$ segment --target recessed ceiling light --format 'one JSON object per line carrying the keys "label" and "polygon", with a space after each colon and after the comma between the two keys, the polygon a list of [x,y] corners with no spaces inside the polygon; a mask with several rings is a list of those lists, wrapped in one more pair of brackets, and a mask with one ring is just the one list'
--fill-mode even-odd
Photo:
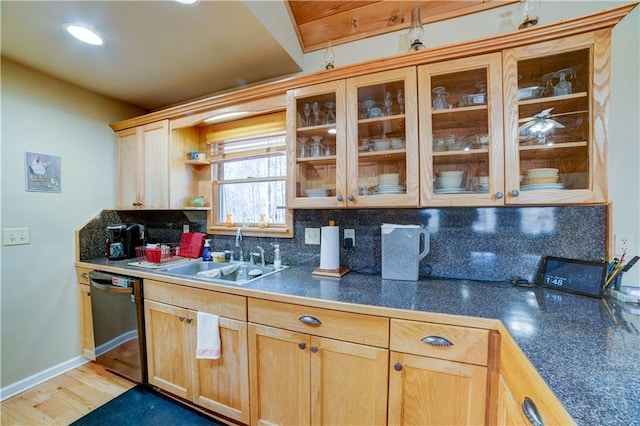
{"label": "recessed ceiling light", "polygon": [[204,122],[209,123],[211,123],[231,118],[247,114],[247,112],[243,111],[238,111],[236,112],[231,112],[223,113],[216,115],[210,117],[204,120]]}
{"label": "recessed ceiling light", "polygon": [[200,2],[200,0],[174,0],[177,2],[186,5],[192,5],[196,4]]}
{"label": "recessed ceiling light", "polygon": [[101,37],[91,30],[85,27],[78,25],[68,24],[64,24],[66,30],[75,38],[88,44],[95,45],[99,46],[103,44]]}

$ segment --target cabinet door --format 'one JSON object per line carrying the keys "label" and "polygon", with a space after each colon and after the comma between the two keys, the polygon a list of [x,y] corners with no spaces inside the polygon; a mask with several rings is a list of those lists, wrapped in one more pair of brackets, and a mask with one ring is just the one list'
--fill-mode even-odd
{"label": "cabinet door", "polygon": [[499,376],[497,404],[497,424],[502,425],[524,425],[529,424],[527,420],[522,414],[503,376]]}
{"label": "cabinet door", "polygon": [[185,399],[192,400],[193,394],[193,376],[195,353],[191,348],[195,348],[195,322],[193,312],[185,309],[149,300],[144,301],[147,353],[148,375],[149,383]]}
{"label": "cabinet door", "polygon": [[140,166],[141,164],[139,160],[141,156],[137,128],[132,128],[121,131],[117,133],[116,149],[117,155],[117,165],[116,176],[117,184],[116,207],[122,209],[130,209],[138,206],[139,201],[138,186],[138,177],[140,174]]}
{"label": "cabinet door", "polygon": [[391,352],[389,390],[389,425],[477,425],[485,423],[485,414],[487,379],[487,368],[479,366],[406,354]]}
{"label": "cabinet door", "polygon": [[311,409],[311,423],[317,425],[378,425],[386,423],[388,372],[388,350],[318,337],[311,337],[311,400],[313,401]]}
{"label": "cabinet door", "polygon": [[304,425],[310,423],[310,336],[303,334],[249,323],[249,352],[250,374],[251,416],[251,425]]}
{"label": "cabinet door", "polygon": [[139,158],[141,173],[139,180],[140,184],[140,197],[139,201],[143,203],[142,208],[151,209],[169,208],[169,175],[170,169],[169,146],[169,131],[168,120],[164,120],[159,122],[150,124],[140,127],[139,132],[139,137],[142,148],[141,157]]}
{"label": "cabinet door", "polygon": [[416,68],[411,67],[347,79],[347,205],[363,207],[368,206],[382,207],[417,206],[419,198],[417,101]]}
{"label": "cabinet door", "polygon": [[342,207],[346,201],[346,179],[344,174],[346,169],[345,106],[345,84],[343,80],[288,91],[287,97],[287,122],[288,152],[287,203],[289,208]]}
{"label": "cabinet door", "polygon": [[421,205],[462,206],[503,205],[503,175],[502,65],[500,53],[495,53],[422,66],[418,67],[418,85],[420,120]]}
{"label": "cabinet door", "polygon": [[92,312],[90,292],[90,285],[79,284],[78,287],[79,307],[80,319],[80,335],[81,353],[84,357],[92,360],[96,360],[95,353],[95,347],[92,318]]}
{"label": "cabinet door", "polygon": [[247,341],[247,323],[220,317],[219,322],[222,355],[218,360],[202,359],[196,359],[196,388],[194,392],[194,403],[248,425],[250,421],[249,400],[249,383]]}
{"label": "cabinet door", "polygon": [[607,198],[607,156],[609,85],[610,74],[609,70],[610,30],[600,31],[504,51],[506,174],[506,202],[512,204],[555,204],[605,202]]}

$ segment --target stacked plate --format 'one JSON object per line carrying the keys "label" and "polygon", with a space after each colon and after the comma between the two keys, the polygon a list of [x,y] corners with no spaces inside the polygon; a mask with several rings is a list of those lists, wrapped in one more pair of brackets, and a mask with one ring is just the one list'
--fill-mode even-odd
{"label": "stacked plate", "polygon": [[324,197],[328,196],[329,189],[307,189],[304,191],[307,197]]}
{"label": "stacked plate", "polygon": [[404,193],[405,189],[404,185],[379,185],[375,191],[373,191],[377,194],[397,194]]}
{"label": "stacked plate", "polygon": [[558,182],[559,175],[558,174],[559,170],[555,168],[539,168],[535,169],[529,169],[522,183],[521,190],[559,190],[564,189],[564,184]]}

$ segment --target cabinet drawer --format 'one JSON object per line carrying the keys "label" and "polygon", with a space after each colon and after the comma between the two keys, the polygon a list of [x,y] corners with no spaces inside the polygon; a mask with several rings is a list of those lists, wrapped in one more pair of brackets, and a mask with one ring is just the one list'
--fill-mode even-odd
{"label": "cabinet drawer", "polygon": [[144,280],[143,287],[144,298],[153,300],[197,311],[206,312],[241,321],[246,321],[247,316],[246,301],[246,297],[173,284],[152,280]]}
{"label": "cabinet drawer", "polygon": [[80,267],[76,267],[77,281],[79,282],[77,283],[89,285],[89,272],[93,271],[93,269],[89,268]]}
{"label": "cabinet drawer", "polygon": [[[391,319],[390,350],[406,353],[486,366],[488,361],[489,331],[477,329],[430,323]],[[444,342],[441,338],[446,339],[449,343]]]}
{"label": "cabinet drawer", "polygon": [[[256,323],[308,334],[379,347],[388,348],[389,319],[385,318],[363,314],[351,313],[264,300],[249,298],[248,309],[249,322]],[[319,320],[317,324],[310,324],[315,320]]]}

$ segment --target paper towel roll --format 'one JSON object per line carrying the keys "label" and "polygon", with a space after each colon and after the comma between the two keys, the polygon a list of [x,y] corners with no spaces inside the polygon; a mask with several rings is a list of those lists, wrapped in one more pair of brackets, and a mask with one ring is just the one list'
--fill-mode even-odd
{"label": "paper towel roll", "polygon": [[320,268],[323,269],[333,270],[339,268],[339,226],[326,226],[321,228],[321,243],[320,264]]}

